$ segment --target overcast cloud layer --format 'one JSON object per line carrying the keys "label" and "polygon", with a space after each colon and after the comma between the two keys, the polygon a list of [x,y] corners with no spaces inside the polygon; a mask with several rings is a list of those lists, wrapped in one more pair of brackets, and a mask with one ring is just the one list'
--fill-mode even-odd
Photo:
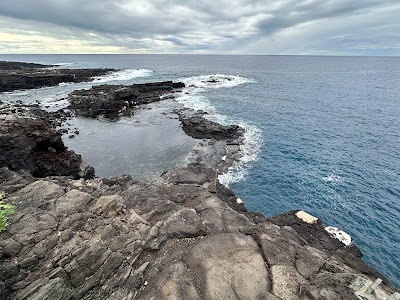
{"label": "overcast cloud layer", "polygon": [[400,0],[278,0],[274,1],[230,0],[94,0],[0,0],[0,53],[206,53],[229,54],[302,54],[325,55],[400,55]]}

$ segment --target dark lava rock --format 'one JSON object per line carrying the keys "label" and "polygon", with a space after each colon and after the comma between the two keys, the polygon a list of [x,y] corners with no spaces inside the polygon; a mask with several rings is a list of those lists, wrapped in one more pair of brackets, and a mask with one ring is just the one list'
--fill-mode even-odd
{"label": "dark lava rock", "polygon": [[52,67],[51,65],[46,65],[33,63],[15,62],[4,61],[0,61],[0,70],[4,71],[5,70],[21,70],[45,68]]}
{"label": "dark lava rock", "polygon": [[11,170],[26,170],[36,177],[44,177],[52,175],[57,175],[72,176],[75,178],[90,178],[94,176],[94,169],[90,167],[82,161],[81,156],[67,149],[63,143],[60,134],[56,132],[46,119],[36,117],[34,112],[46,113],[37,107],[33,107],[31,111],[26,107],[20,106],[15,109],[19,114],[9,114],[9,111],[14,109],[12,105],[0,105],[0,167],[7,167]]}
{"label": "dark lava rock", "polygon": [[23,89],[30,89],[57,85],[63,82],[75,82],[75,83],[87,81],[92,81],[94,76],[101,76],[107,74],[112,71],[117,71],[114,69],[51,69],[47,68],[53,66],[12,62],[0,62],[0,92],[6,92]]}
{"label": "dark lava rock", "polygon": [[203,117],[199,115],[187,116],[180,114],[179,118],[182,124],[182,128],[185,133],[190,136],[197,139],[205,139],[228,140],[232,140],[237,139],[243,135],[245,130],[239,126],[235,125],[222,125],[218,123],[208,120]]}
{"label": "dark lava rock", "polygon": [[72,92],[69,96],[70,108],[74,110],[77,114],[89,117],[95,117],[99,115],[108,115],[126,111],[138,105],[151,103],[162,100],[164,95],[176,91],[176,90],[185,87],[183,83],[168,81],[163,82],[159,82],[140,84],[136,84],[128,86],[118,85],[107,85],[95,86],[88,90],[80,90]]}
{"label": "dark lava rock", "polygon": [[307,244],[320,250],[329,251],[335,251],[339,249],[343,248],[343,244],[337,239],[332,239],[328,233],[324,228],[323,223],[319,220],[312,224],[306,223],[304,222],[296,216],[297,211],[295,210],[280,215],[275,217],[268,218],[269,221],[279,226],[289,226],[301,236],[307,243]]}

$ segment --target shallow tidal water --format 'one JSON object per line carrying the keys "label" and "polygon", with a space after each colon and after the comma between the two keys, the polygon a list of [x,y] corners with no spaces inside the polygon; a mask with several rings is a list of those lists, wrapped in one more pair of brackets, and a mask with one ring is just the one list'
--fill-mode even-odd
{"label": "shallow tidal water", "polygon": [[[195,87],[177,101],[184,105],[209,111],[210,117],[224,123],[238,123],[247,128],[246,156],[241,164],[220,179],[233,189],[250,210],[258,210],[269,216],[295,209],[303,209],[320,218],[328,225],[339,227],[351,235],[364,254],[367,262],[386,276],[396,285],[400,285],[400,57],[341,57],[160,55],[0,55],[0,59],[44,63],[63,63],[65,67],[106,67],[128,69],[113,78],[101,79],[97,83],[68,85],[34,91],[0,95],[0,100],[10,101],[19,100],[27,102],[44,101],[52,107],[62,105],[61,99],[71,90],[103,83],[129,83],[162,80],[182,80]],[[128,120],[112,123],[100,121],[75,120],[83,128],[80,135],[67,141],[72,149],[79,146],[84,159],[93,161],[97,170],[125,173],[144,168],[162,168],[182,162],[191,145],[179,131],[170,139],[165,137],[168,126],[138,129]],[[202,86],[203,75],[222,74],[235,76],[235,80],[217,87]],[[176,129],[173,119],[165,122]],[[89,135],[95,130],[98,135]]]}
{"label": "shallow tidal water", "polygon": [[79,128],[79,134],[75,134],[70,138],[70,134],[62,136],[66,146],[82,156],[88,164],[95,167],[96,175],[100,177],[116,176],[122,174],[128,174],[139,180],[151,180],[157,178],[165,171],[185,164],[187,156],[196,141],[184,133],[176,116],[166,112],[166,107],[173,107],[173,105],[156,103],[139,107],[132,115],[113,120],[103,118],[93,119],[78,117],[68,121],[72,129]]}

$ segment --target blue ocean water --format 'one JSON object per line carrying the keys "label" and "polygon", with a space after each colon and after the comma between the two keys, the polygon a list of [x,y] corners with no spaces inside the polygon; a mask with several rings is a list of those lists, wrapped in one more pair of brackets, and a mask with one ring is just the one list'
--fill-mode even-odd
{"label": "blue ocean water", "polygon": [[[269,216],[295,209],[302,209],[320,218],[328,225],[339,227],[351,235],[355,243],[362,249],[366,261],[389,278],[395,285],[400,286],[400,73],[400,57],[337,57],[169,55],[0,55],[0,60],[10,60],[49,63],[64,63],[73,68],[90,67],[137,68],[153,71],[149,76],[131,78],[126,82],[140,82],[158,80],[186,80],[197,83],[198,76],[212,74],[240,76],[239,84],[216,89],[205,89],[187,100],[206,108],[224,122],[239,122],[251,128],[252,134],[248,138],[253,140],[248,149],[250,153],[244,167],[236,170],[225,179],[250,210],[258,210]],[[48,95],[55,90],[47,90]]]}

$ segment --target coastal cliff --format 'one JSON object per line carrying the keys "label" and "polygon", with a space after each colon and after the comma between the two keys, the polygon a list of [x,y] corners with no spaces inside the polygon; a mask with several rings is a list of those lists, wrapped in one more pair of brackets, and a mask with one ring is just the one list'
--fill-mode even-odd
{"label": "coastal cliff", "polygon": [[[35,106],[0,104],[1,131],[0,193],[5,195],[5,202],[14,204],[15,212],[9,219],[10,224],[0,235],[0,299],[250,299],[358,299],[354,292],[370,285],[378,276],[384,281],[369,299],[385,299],[385,295],[392,295],[396,291],[383,276],[363,262],[361,252],[354,244],[346,245],[330,235],[321,221],[304,212],[294,211],[268,219],[260,213],[247,211],[241,199],[218,181],[218,175],[224,172],[240,158],[240,146],[244,130],[236,125],[224,126],[208,120],[199,112],[183,109],[176,112],[186,133],[204,142],[209,153],[198,152],[192,164],[167,171],[155,181],[140,182],[127,175],[105,178],[95,178],[92,170],[82,162],[80,156],[65,148],[54,126],[54,117]],[[123,114],[139,105],[163,99],[179,92],[183,84],[155,83],[148,89],[142,89],[143,85],[131,86],[125,94],[130,96],[119,98],[114,86],[102,86],[105,104],[98,107],[102,113]],[[85,105],[86,101],[94,101],[90,94],[99,90],[94,89],[84,92],[70,94],[71,109],[84,115],[96,116],[91,105]],[[139,99],[151,99],[142,104]],[[74,107],[79,102],[79,109]]]}

